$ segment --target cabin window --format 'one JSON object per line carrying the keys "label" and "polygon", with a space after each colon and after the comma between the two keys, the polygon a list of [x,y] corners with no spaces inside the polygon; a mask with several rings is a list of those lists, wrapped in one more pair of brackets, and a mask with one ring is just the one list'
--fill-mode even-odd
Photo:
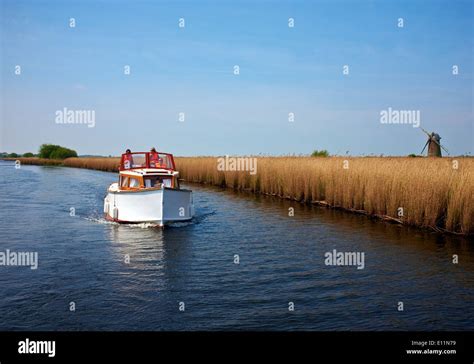
{"label": "cabin window", "polygon": [[138,188],[140,186],[139,181],[137,178],[132,178],[134,177],[130,178],[130,183],[129,187],[132,188]]}
{"label": "cabin window", "polygon": [[122,175],[121,180],[120,186],[123,187],[128,187],[129,179],[127,176],[123,176]]}
{"label": "cabin window", "polygon": [[161,183],[162,184],[166,187],[172,187],[172,181],[171,177],[157,176],[149,176],[144,178],[145,187],[148,188],[154,188],[161,187]]}
{"label": "cabin window", "polygon": [[172,178],[163,178],[163,181],[164,187],[170,187],[172,186],[171,179]]}
{"label": "cabin window", "polygon": [[144,180],[146,189],[147,188],[151,188],[160,187],[161,182],[160,181],[158,177],[154,176],[150,177],[145,177]]}

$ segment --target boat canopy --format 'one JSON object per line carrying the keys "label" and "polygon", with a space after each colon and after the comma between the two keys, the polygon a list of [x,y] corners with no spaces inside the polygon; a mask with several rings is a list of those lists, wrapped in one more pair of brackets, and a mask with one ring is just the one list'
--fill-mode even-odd
{"label": "boat canopy", "polygon": [[149,168],[164,169],[174,171],[175,167],[174,159],[172,154],[160,152],[135,152],[131,153],[125,153],[121,155],[120,171],[138,169]]}

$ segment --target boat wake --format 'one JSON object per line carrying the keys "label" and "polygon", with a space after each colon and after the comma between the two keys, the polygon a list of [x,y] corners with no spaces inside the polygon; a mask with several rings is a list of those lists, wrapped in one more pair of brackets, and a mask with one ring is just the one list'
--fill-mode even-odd
{"label": "boat wake", "polygon": [[110,221],[102,217],[95,217],[89,216],[91,217],[86,217],[84,218],[85,220],[100,224],[115,225],[120,225],[120,224],[116,222]]}
{"label": "boat wake", "polygon": [[161,227],[160,226],[159,224],[151,223],[132,223],[130,224],[120,223],[108,220],[102,217],[86,217],[85,219],[89,221],[91,221],[100,224],[119,226],[124,226],[134,228],[139,228],[144,229]]}
{"label": "boat wake", "polygon": [[[118,226],[124,226],[132,228],[148,229],[151,228],[161,228],[159,224],[151,223],[134,223],[130,224],[120,223],[108,220],[103,217],[99,216],[90,216],[85,218],[85,220],[100,224]],[[183,222],[175,222],[167,224],[165,228],[181,228],[198,224],[202,223],[206,218],[215,214],[215,212],[208,212],[210,213],[198,214],[195,215],[192,220]]]}
{"label": "boat wake", "polygon": [[179,227],[200,224],[205,221],[208,217],[215,215],[217,213],[214,211],[206,213],[199,214],[201,213],[196,213],[193,218],[192,220],[185,222],[177,222],[170,225],[170,226],[175,227],[173,226]]}

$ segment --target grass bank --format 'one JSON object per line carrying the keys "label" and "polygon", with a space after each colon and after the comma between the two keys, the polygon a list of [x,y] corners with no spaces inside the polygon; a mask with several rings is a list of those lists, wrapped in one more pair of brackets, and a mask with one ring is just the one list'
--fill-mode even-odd
{"label": "grass bank", "polygon": [[[305,203],[310,203],[343,209],[399,222],[403,224],[460,234],[474,234],[474,158],[422,158],[360,157],[348,158],[338,157],[322,158],[300,157],[258,157],[256,174],[252,175],[244,171],[218,171],[217,166],[218,162],[216,157],[180,157],[175,160],[182,178],[188,181],[277,196]],[[120,158],[69,158],[58,164],[65,166],[110,171],[117,171]],[[18,158],[25,164],[40,164],[59,165],[52,161],[33,158]]]}

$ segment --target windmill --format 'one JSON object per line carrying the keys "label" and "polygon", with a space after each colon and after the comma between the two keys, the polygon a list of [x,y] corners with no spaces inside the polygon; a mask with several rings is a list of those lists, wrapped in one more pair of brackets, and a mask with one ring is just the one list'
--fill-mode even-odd
{"label": "windmill", "polygon": [[428,157],[442,157],[441,148],[447,153],[449,154],[448,150],[440,144],[440,141],[441,137],[436,132],[428,133],[425,129],[421,128],[421,129],[428,137],[428,139],[421,153],[422,155],[427,145],[428,147]]}

